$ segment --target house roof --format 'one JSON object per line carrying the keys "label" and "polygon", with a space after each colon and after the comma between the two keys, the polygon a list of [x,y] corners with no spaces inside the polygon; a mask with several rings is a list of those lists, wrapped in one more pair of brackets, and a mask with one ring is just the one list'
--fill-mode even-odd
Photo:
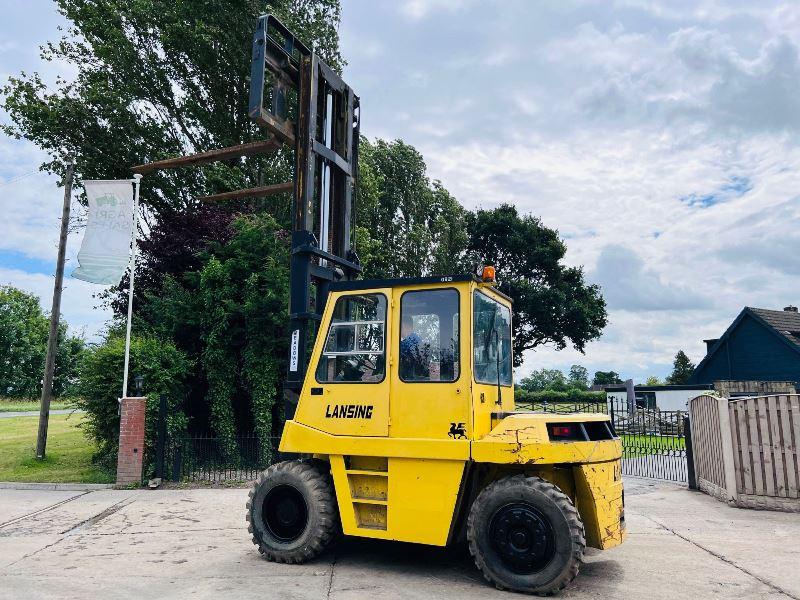
{"label": "house roof", "polygon": [[693,375],[690,381],[692,381],[695,375],[700,372],[710,357],[722,347],[744,317],[749,315],[756,321],[762,324],[766,329],[774,334],[793,350],[800,353],[800,313],[791,311],[764,309],[752,307],[745,307],[717,341],[709,349],[706,355],[696,367]]}
{"label": "house roof", "polygon": [[757,315],[771,327],[777,331],[793,344],[800,347],[800,312],[777,310],[747,307],[747,309]]}

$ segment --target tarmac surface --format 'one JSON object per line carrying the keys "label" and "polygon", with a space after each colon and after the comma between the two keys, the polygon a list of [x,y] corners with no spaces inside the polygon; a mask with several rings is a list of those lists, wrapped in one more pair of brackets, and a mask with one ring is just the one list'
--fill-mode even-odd
{"label": "tarmac surface", "polygon": [[[6,412],[0,412],[0,418],[28,417],[29,416],[39,416],[40,412],[38,411],[28,411]],[[75,413],[80,414],[86,411],[75,409],[56,409],[48,411],[50,415],[58,415]]]}
{"label": "tarmac surface", "polygon": [[[303,565],[282,565],[263,561],[248,537],[244,515],[246,489],[107,490],[76,491],[0,489],[0,598],[128,598],[147,599],[182,598],[335,599],[506,599],[520,596],[496,590],[483,580],[464,547],[442,549],[408,544],[348,539],[314,562]],[[707,496],[675,485],[628,477],[626,481],[626,518],[629,535],[623,546],[604,552],[590,551],[579,577],[559,598],[637,599],[736,598],[800,599],[800,514],[734,509]]]}

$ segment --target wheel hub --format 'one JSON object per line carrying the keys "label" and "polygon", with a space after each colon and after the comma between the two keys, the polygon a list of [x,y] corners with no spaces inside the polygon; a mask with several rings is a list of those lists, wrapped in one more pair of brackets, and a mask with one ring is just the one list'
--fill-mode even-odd
{"label": "wheel hub", "polygon": [[515,572],[522,574],[533,573],[541,570],[550,562],[555,552],[554,536],[548,520],[536,508],[524,503],[513,503],[500,508],[494,515],[490,523],[489,534],[493,548],[508,567]]}
{"label": "wheel hub", "polygon": [[265,497],[262,506],[262,514],[265,527],[274,537],[283,542],[289,542],[298,538],[305,530],[308,520],[308,508],[302,494],[294,487],[287,485],[279,485],[270,490]]}

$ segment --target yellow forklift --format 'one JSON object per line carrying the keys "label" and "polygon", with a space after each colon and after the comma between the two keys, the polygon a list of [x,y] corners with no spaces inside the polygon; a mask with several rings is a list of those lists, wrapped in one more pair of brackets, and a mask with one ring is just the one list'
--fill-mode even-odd
{"label": "yellow forklift", "polygon": [[620,442],[606,414],[555,415],[515,410],[512,362],[512,300],[498,289],[493,266],[485,267],[480,275],[444,276],[381,280],[357,280],[361,268],[352,241],[358,171],[359,99],[341,78],[271,15],[259,19],[253,43],[250,114],[275,140],[295,146],[294,211],[292,239],[289,362],[285,391],[285,423],[279,449],[298,458],[277,463],[261,473],[248,497],[247,518],[253,542],[268,560],[302,564],[323,552],[340,534],[441,546],[465,540],[478,568],[497,588],[547,595],[563,589],[578,573],[586,546],[605,550],[623,542],[625,531]]}

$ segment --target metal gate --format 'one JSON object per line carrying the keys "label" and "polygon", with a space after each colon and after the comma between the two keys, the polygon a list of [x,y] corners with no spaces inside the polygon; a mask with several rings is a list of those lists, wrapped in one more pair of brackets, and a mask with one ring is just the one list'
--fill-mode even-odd
{"label": "metal gate", "polygon": [[[563,414],[582,412],[602,412],[610,416],[623,445],[622,472],[626,475],[688,483],[688,473],[685,423],[687,411],[667,411],[635,405],[631,406],[624,400],[617,399],[599,403],[573,402],[518,404],[518,409]],[[171,437],[166,432],[166,418],[159,418],[156,443],[145,455],[144,481],[157,477],[167,480],[217,483],[253,480],[261,470],[283,459],[278,450],[279,438],[260,439],[254,434],[237,436],[229,441],[207,435],[186,435]]]}
{"label": "metal gate", "polygon": [[155,440],[145,444],[142,474],[142,480],[144,484],[153,479],[177,482],[214,483],[239,483],[254,480],[262,470],[286,458],[278,449],[280,439],[276,437],[262,437],[254,433],[240,434],[230,438],[221,438],[211,435],[199,433],[170,434],[168,430],[168,413],[166,397],[162,396],[159,402],[159,409],[155,425]]}
{"label": "metal gate", "polygon": [[582,412],[602,412],[610,415],[616,431],[621,438],[623,449],[622,470],[625,475],[659,479],[681,483],[688,483],[688,474],[685,425],[686,411],[667,411],[634,403],[630,405],[625,399],[610,399],[605,401],[597,402],[518,403],[518,408],[544,412],[567,414]]}

